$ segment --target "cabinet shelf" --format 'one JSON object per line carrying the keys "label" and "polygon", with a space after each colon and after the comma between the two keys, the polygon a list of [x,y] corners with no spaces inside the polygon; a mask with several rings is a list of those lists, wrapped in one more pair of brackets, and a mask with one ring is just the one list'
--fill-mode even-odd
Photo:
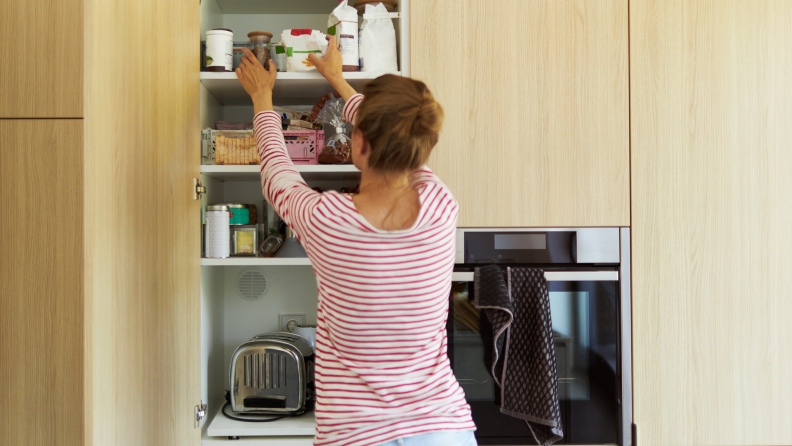
{"label": "cabinet shelf", "polygon": [[[359,181],[360,177],[360,171],[353,165],[295,165],[296,170],[300,173],[306,181]],[[221,181],[260,181],[260,165],[201,165],[201,173]]]}
{"label": "cabinet shelf", "polygon": [[[317,72],[279,72],[273,93],[277,105],[311,105],[324,95],[335,91],[328,82]],[[200,78],[203,85],[222,105],[252,105],[252,101],[239,82],[235,72],[200,72]],[[386,73],[382,72],[345,72],[344,76],[353,88],[358,91],[362,91],[366,83]],[[401,75],[401,71],[389,74]]]}
{"label": "cabinet shelf", "polygon": [[314,412],[310,412],[300,416],[290,417],[274,422],[266,423],[258,423],[244,422],[232,420],[223,415],[221,407],[208,427],[206,432],[209,437],[219,437],[238,436],[242,437],[281,436],[311,436],[315,435],[316,423]]}
{"label": "cabinet shelf", "polygon": [[201,258],[201,266],[310,266],[311,263],[308,257],[279,257],[277,256],[269,258],[263,257],[232,257],[223,259],[205,258]]}

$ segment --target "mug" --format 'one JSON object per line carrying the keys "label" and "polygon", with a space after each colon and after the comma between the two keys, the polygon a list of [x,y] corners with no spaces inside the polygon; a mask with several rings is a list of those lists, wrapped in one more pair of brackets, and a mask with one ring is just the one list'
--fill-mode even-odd
{"label": "mug", "polygon": [[294,328],[294,333],[306,339],[313,350],[314,354],[316,354],[315,341],[316,343],[316,331],[317,329],[315,325],[311,326],[298,326]]}

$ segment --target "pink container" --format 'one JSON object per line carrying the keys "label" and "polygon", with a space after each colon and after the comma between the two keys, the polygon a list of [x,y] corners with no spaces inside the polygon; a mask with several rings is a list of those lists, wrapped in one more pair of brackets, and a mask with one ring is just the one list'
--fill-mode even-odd
{"label": "pink container", "polygon": [[325,136],[323,130],[289,130],[283,132],[285,142],[288,153],[294,164],[299,165],[314,165],[318,164],[318,155],[324,147]]}

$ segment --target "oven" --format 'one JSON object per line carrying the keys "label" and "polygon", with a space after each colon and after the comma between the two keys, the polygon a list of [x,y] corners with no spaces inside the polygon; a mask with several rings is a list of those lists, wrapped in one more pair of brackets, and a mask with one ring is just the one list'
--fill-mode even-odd
{"label": "oven", "polygon": [[484,364],[483,345],[478,329],[479,313],[474,304],[473,272],[477,266],[496,264],[503,268],[524,266],[544,269],[548,283],[558,376],[559,399],[564,437],[558,444],[607,444],[632,445],[632,426],[630,285],[629,228],[602,228],[486,229],[460,228],[457,232],[457,248],[448,319],[448,355],[455,375],[464,391],[477,427],[476,437],[479,445],[527,445],[536,444],[526,424],[521,420],[502,414],[496,404],[495,385]]}

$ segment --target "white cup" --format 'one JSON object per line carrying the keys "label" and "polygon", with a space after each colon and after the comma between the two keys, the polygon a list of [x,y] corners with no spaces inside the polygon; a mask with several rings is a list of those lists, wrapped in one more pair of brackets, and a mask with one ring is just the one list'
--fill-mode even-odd
{"label": "white cup", "polygon": [[294,333],[306,339],[311,347],[315,355],[316,351],[315,345],[316,339],[316,333],[317,329],[316,326],[298,326],[294,328]]}

